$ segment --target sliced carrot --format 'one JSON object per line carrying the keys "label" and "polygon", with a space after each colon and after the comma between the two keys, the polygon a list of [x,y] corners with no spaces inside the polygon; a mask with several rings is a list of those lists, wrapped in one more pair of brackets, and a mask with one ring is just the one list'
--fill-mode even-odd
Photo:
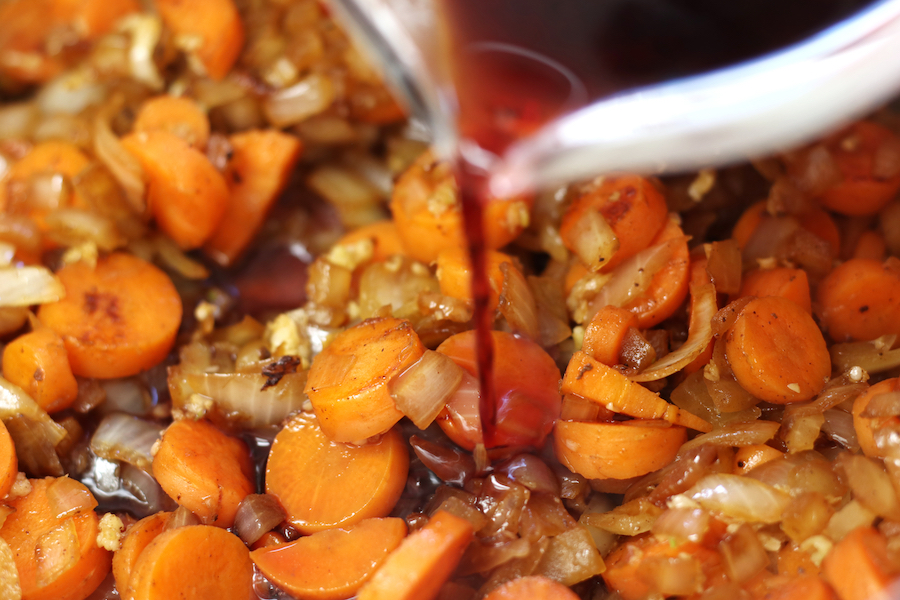
{"label": "sliced carrot", "polygon": [[637,316],[629,310],[612,306],[606,306],[597,311],[585,330],[582,351],[599,362],[609,366],[613,366],[620,363],[619,356],[623,341],[629,329],[638,327]]}
{"label": "sliced carrot", "polygon": [[607,423],[588,423],[569,421],[557,421],[554,433],[556,457],[569,469],[590,479],[627,479],[640,476],[662,468],[674,460],[679,448],[687,439],[686,428],[658,420],[636,420]]}
{"label": "sliced carrot", "polygon": [[380,262],[393,255],[404,254],[405,251],[396,225],[391,219],[379,221],[354,229],[343,236],[336,245],[341,246],[350,246],[367,239],[372,242],[373,253],[370,261],[375,262]]}
{"label": "sliced carrot", "polygon": [[215,260],[225,266],[232,264],[243,252],[261,227],[269,211],[288,184],[292,172],[301,154],[303,146],[298,138],[273,129],[242,132],[229,137],[233,152],[225,173],[230,195],[224,214],[215,231],[205,245],[206,252]]}
{"label": "sliced carrot", "polygon": [[[13,551],[22,591],[22,600],[83,600],[97,588],[110,571],[111,553],[96,544],[99,531],[99,517],[90,507],[73,514],[65,513],[61,516],[48,495],[48,490],[57,480],[53,478],[29,480],[33,488],[27,495],[8,500],[8,505],[15,510],[8,516],[0,529],[0,535]],[[81,486],[89,498],[94,500],[89,491]]]}
{"label": "sliced carrot", "polygon": [[765,596],[766,600],[836,600],[835,594],[831,587],[818,576],[810,574],[792,578],[783,583],[774,585],[768,589]]}
{"label": "sliced carrot", "polygon": [[836,341],[859,340],[870,340],[886,334],[900,334],[900,281],[900,261],[892,257],[882,263],[869,259],[850,259],[832,270],[819,285],[817,295],[818,313],[829,336]]}
{"label": "sliced carrot", "polygon": [[618,239],[619,247],[601,269],[604,273],[610,271],[623,260],[648,247],[666,223],[668,209],[664,198],[648,179],[638,176],[627,175],[603,178],[591,189],[574,200],[563,217],[560,227],[560,234],[565,245],[572,251],[576,248],[577,225],[587,212],[597,212],[604,218]]}
{"label": "sliced carrot", "polygon": [[687,240],[681,228],[674,219],[669,219],[649,245],[652,246],[665,243],[671,240],[681,240],[669,260],[654,276],[645,293],[623,307],[637,314],[639,327],[644,329],[653,327],[673,315],[682,304],[687,296],[689,288],[690,272],[690,260]]}
{"label": "sliced carrot", "polygon": [[576,600],[580,598],[568,587],[542,576],[527,576],[511,580],[490,592],[483,600]]}
{"label": "sliced carrot", "polygon": [[357,446],[328,440],[313,414],[301,413],[291,419],[276,437],[270,452],[266,469],[266,492],[278,498],[288,515],[287,520],[303,533],[311,533],[335,527],[347,527],[368,518],[386,516],[393,508],[405,487],[409,463],[409,456],[404,442],[395,429],[388,430],[378,441],[362,446]]}
{"label": "sliced carrot", "polygon": [[772,447],[762,444],[754,444],[747,446],[743,446],[737,449],[734,455],[732,473],[742,476],[754,468],[772,460],[783,457],[784,453]]}
{"label": "sliced carrot", "polygon": [[455,569],[473,536],[473,530],[470,522],[440,509],[431,517],[426,525],[412,533],[388,557],[369,582],[363,586],[358,595],[358,600],[432,600]]}
{"label": "sliced carrot", "polygon": [[330,439],[346,442],[357,442],[387,432],[403,415],[395,406],[388,387],[389,381],[421,357],[425,349],[409,322],[393,318],[377,318],[367,320],[337,335],[328,347],[316,356],[309,371],[305,392],[312,403],[322,429]]}
{"label": "sliced carrot", "polygon": [[739,297],[754,296],[760,297],[777,296],[789,299],[810,313],[812,313],[809,281],[806,272],[801,269],[782,267],[778,267],[771,269],[757,269],[744,274]]}
{"label": "sliced carrot", "polygon": [[248,549],[239,538],[223,529],[207,525],[192,525],[169,530],[158,535],[141,553],[134,567],[128,590],[123,595],[124,600],[168,600],[176,598],[180,600],[246,600],[252,596],[253,568]]}
{"label": "sliced carrot", "polygon": [[221,222],[229,201],[229,192],[224,178],[202,153],[169,131],[157,130],[144,133],[131,134],[121,139],[124,147],[139,160],[149,180],[147,194],[148,205],[159,227],[184,249],[193,249],[199,247],[210,237]]}
{"label": "sliced carrot", "polygon": [[873,385],[864,393],[856,398],[852,407],[853,421],[859,444],[864,454],[873,458],[882,458],[886,455],[875,444],[875,431],[888,424],[900,422],[896,416],[878,417],[868,417],[864,415],[872,399],[880,395],[900,392],[900,378],[895,377],[881,381]]}
{"label": "sliced carrot", "polygon": [[198,104],[190,98],[167,95],[163,95],[147,100],[141,105],[133,126],[133,132],[138,133],[147,133],[157,131],[164,131],[175,135],[185,141],[189,146],[203,150],[209,141],[210,125],[206,114]]}
{"label": "sliced carrot", "polygon": [[895,147],[900,145],[900,139],[888,129],[878,124],[867,121],[859,121],[844,131],[833,136],[826,144],[841,174],[841,181],[827,189],[821,196],[821,201],[824,206],[834,211],[848,215],[871,215],[876,213],[891,200],[900,188],[900,174],[893,168],[886,174],[881,172],[879,155],[883,148],[890,148],[896,153]]}
{"label": "sliced carrot", "polygon": [[[494,403],[494,437],[486,442],[488,446],[542,446],[561,410],[561,398],[558,388],[560,374],[556,363],[542,347],[529,339],[498,331],[491,331],[494,352],[493,373]],[[480,443],[485,443],[480,412],[480,393],[472,393],[472,387],[462,386],[451,396],[437,419],[439,425],[452,440],[464,448],[471,449]],[[436,349],[451,358],[456,364],[465,369],[474,381],[478,373],[475,330],[469,330],[448,338]]]}
{"label": "sliced carrot", "polygon": [[197,40],[200,46],[192,51],[212,79],[217,80],[224,78],[234,64],[243,46],[245,38],[244,28],[235,4],[230,0],[192,0],[188,2],[181,0],[157,0],[156,5],[165,24],[169,28],[178,36],[189,37]]}
{"label": "sliced carrot", "polygon": [[40,326],[33,331],[18,337],[4,348],[2,358],[2,369],[4,377],[27,392],[43,409],[50,413],[68,408],[78,395],[78,385],[70,367],[66,348],[61,337],[49,327]]}
{"label": "sliced carrot", "polygon": [[[840,232],[834,220],[825,210],[814,208],[810,210],[795,216],[802,228],[812,233],[829,245],[833,257],[837,256],[841,246]],[[767,201],[763,200],[754,204],[747,208],[732,230],[732,237],[742,249],[746,247],[759,226],[766,220],[772,217],[767,211]]]}
{"label": "sliced carrot", "polygon": [[120,549],[115,552],[112,561],[112,571],[118,591],[124,592],[128,589],[134,567],[141,553],[157,536],[163,532],[172,513],[168,512],[160,512],[141,519],[129,527],[121,543]]}
{"label": "sliced carrot", "polygon": [[613,411],[642,419],[661,419],[673,424],[679,425],[706,432],[713,428],[709,423],[668,403],[657,394],[634,382],[618,371],[595,360],[582,351],[575,353],[568,366],[561,385],[562,394],[572,393],[589,399]]}
{"label": "sliced carrot", "polygon": [[757,398],[780,404],[808,400],[820,392],[831,375],[831,360],[826,343],[819,328],[808,312],[790,300],[775,296],[751,299],[740,313],[725,339],[726,355],[738,382],[746,390]]}
{"label": "sliced carrot", "polygon": [[731,236],[738,244],[742,249],[746,246],[753,234],[767,216],[767,201],[762,200],[746,208],[732,229]]}
{"label": "sliced carrot", "polygon": [[[390,207],[399,235],[408,254],[420,262],[431,263],[443,249],[466,246],[463,230],[461,207],[451,167],[448,163],[437,161],[431,152],[426,152],[397,180],[392,195]],[[510,199],[490,199],[483,209],[483,223],[486,247],[496,249],[504,246],[516,238],[528,223],[529,199],[514,198]]]}
{"label": "sliced carrot", "polygon": [[14,443],[5,425],[0,420],[0,498],[5,498],[16,479],[18,470],[18,462]]}
{"label": "sliced carrot", "polygon": [[173,423],[164,431],[153,459],[152,468],[153,474],[165,492],[177,502],[198,516],[203,523],[227,528],[232,526],[239,505],[245,496],[254,492],[253,469],[248,449],[244,443],[223,433],[209,422],[184,419]]}
{"label": "sliced carrot", "polygon": [[99,259],[95,268],[81,262],[67,265],[57,273],[66,290],[66,297],[58,302],[41,305],[38,314],[40,321],[57,333],[65,343],[73,373],[82,377],[111,378],[134,375],[157,364],[166,356],[173,345],[182,315],[181,300],[168,275],[149,263],[129,254],[115,253]]}
{"label": "sliced carrot", "polygon": [[407,529],[405,521],[397,518],[374,518],[364,520],[345,529],[333,529],[321,531],[286,544],[255,550],[250,555],[253,561],[263,574],[282,589],[295,596],[307,600],[342,600],[352,596],[368,581],[390,553],[398,547],[406,535]]}
{"label": "sliced carrot", "polygon": [[[436,259],[437,269],[437,275],[441,291],[444,295],[463,300],[472,300],[472,270],[467,251],[461,247],[455,247],[442,250]],[[492,313],[497,309],[502,288],[504,276],[500,266],[504,263],[508,263],[512,268],[516,268],[511,257],[506,254],[495,251],[488,251],[486,257],[486,266],[490,287],[490,296],[488,310]]]}
{"label": "sliced carrot", "polygon": [[666,562],[686,558],[699,560],[702,575],[708,580],[721,568],[721,557],[719,553],[693,542],[686,542],[679,544],[647,535],[632,538],[619,546],[605,558],[606,570],[600,574],[609,589],[619,593],[624,600],[641,600],[656,591],[644,573],[650,563],[661,560]]}
{"label": "sliced carrot", "polygon": [[822,563],[822,573],[824,578],[836,591],[841,600],[868,600],[893,597],[889,587],[893,581],[894,570],[890,565],[886,538],[872,527],[860,527],[852,531],[834,546]]}

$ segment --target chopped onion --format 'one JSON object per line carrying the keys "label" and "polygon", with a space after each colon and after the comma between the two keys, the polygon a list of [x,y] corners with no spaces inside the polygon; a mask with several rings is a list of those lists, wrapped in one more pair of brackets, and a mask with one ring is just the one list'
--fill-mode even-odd
{"label": "chopped onion", "polygon": [[105,86],[97,82],[95,76],[89,73],[87,69],[80,69],[67,72],[44,85],[37,94],[36,101],[41,110],[46,114],[68,113],[74,115],[80,113],[86,108],[101,103],[108,93]]}
{"label": "chopped onion", "polygon": [[859,415],[865,418],[869,418],[892,417],[900,415],[900,391],[891,391],[882,393],[872,396],[865,408]]}
{"label": "chopped onion", "polygon": [[656,520],[663,510],[645,498],[638,498],[613,508],[610,512],[592,514],[585,516],[584,522],[593,526],[621,535],[634,536],[651,530]]}
{"label": "chopped onion", "polygon": [[460,431],[466,439],[482,439],[483,435],[479,408],[481,396],[478,378],[465,371],[459,386],[447,401],[445,406],[447,418],[452,422],[454,427]]}
{"label": "chopped onion", "polygon": [[657,536],[673,539],[678,543],[691,542],[698,543],[704,538],[709,528],[711,516],[708,511],[697,508],[680,507],[682,508],[670,508],[661,513],[653,523],[651,530]]}
{"label": "chopped onion", "polygon": [[3,419],[15,446],[20,469],[28,473],[32,476],[62,476],[64,471],[55,447],[47,433],[56,433],[53,429],[44,428],[40,423],[22,415]]}
{"label": "chopped onion", "polygon": [[598,271],[606,265],[619,248],[620,243],[615,233],[602,214],[596,210],[587,210],[577,221],[568,234],[576,256],[592,271]]}
{"label": "chopped onion", "polygon": [[[490,544],[479,541],[474,542],[467,548],[460,565],[455,572],[458,576],[465,576],[477,573],[485,573],[514,559],[519,559],[527,556],[531,545],[529,541],[523,538],[517,538],[512,540],[502,542],[498,544]],[[454,497],[448,500],[455,500]]]}
{"label": "chopped onion", "polygon": [[408,440],[417,457],[421,460],[423,464],[443,481],[461,486],[471,477],[475,474],[475,463],[470,453],[461,450],[441,445],[413,435]]}
{"label": "chopped onion", "polygon": [[673,557],[656,555],[647,557],[640,561],[636,574],[640,581],[646,582],[659,597],[668,597],[672,596],[689,597],[703,587],[704,575],[699,558],[683,553]]}
{"label": "chopped onion", "polygon": [[[189,372],[177,366],[169,368],[169,381],[183,380],[194,393],[211,398],[219,410],[227,417],[249,428],[254,428],[279,423],[291,413],[300,410],[307,399],[304,390],[307,372],[285,373],[276,385],[261,389],[267,380],[266,376],[256,373],[219,373]],[[188,398],[173,398],[177,408],[183,408]]]}
{"label": "chopped onion", "polygon": [[730,239],[725,241],[715,242],[706,246],[709,250],[707,254],[707,272],[715,285],[716,292],[724,294],[735,295],[739,293],[741,285],[742,263],[741,249],[735,240]]}
{"label": "chopped onion", "polygon": [[[677,459],[659,472],[658,484],[647,497],[651,502],[661,505],[667,501],[669,497],[682,493],[692,486],[704,476],[711,472],[712,466],[718,457],[718,448],[711,444],[705,444],[689,450],[677,457]],[[654,474],[650,474],[646,477],[650,478]],[[636,483],[635,488],[639,487]]]}
{"label": "chopped onion", "polygon": [[847,489],[835,473],[830,461],[814,450],[792,454],[787,454],[782,457],[771,460],[756,467],[747,473],[746,477],[755,479],[787,492],[794,496],[807,492],[819,492],[833,502],[843,497]]}
{"label": "chopped onion", "polygon": [[740,447],[766,443],[774,437],[781,425],[776,422],[761,420],[747,422],[729,423],[710,432],[699,435],[683,445],[678,453],[682,454],[704,444],[710,444],[724,446]]}
{"label": "chopped onion", "polygon": [[163,511],[170,511],[175,509],[177,505],[165,492],[154,478],[143,470],[127,463],[121,465],[120,472],[121,488],[130,493],[136,500],[139,505],[130,504],[128,510],[140,518]]}
{"label": "chopped onion", "polygon": [[842,371],[846,371],[856,366],[860,367],[869,374],[879,373],[900,367],[900,347],[893,348],[897,338],[895,334],[889,334],[871,341],[833,344],[830,349],[833,364]]}
{"label": "chopped onion", "polygon": [[39,536],[32,550],[36,568],[31,577],[36,578],[37,590],[59,580],[60,574],[70,572],[80,559],[82,543],[74,519],[65,519],[60,524]]}
{"label": "chopped onion", "polygon": [[658,380],[668,376],[680,370],[699,356],[707,347],[712,339],[712,332],[711,321],[717,310],[716,297],[717,289],[711,284],[704,284],[691,287],[691,313],[688,338],[680,348],[668,354],[655,362],[642,372],[629,376],[634,381],[642,382]]}
{"label": "chopped onion", "polygon": [[290,87],[278,91],[266,97],[263,103],[263,111],[272,125],[279,128],[299,123],[310,117],[325,111],[332,103],[336,95],[335,86],[329,78],[321,74],[315,73],[308,76]]}
{"label": "chopped onion", "polygon": [[837,461],[842,470],[855,499],[881,517],[895,521],[900,520],[900,503],[889,476],[880,465],[870,458],[860,455],[852,455],[848,453],[842,453]]}
{"label": "chopped onion", "polygon": [[198,517],[188,509],[183,506],[178,506],[168,520],[165,526],[165,530],[171,530],[183,527],[198,525],[201,523]]}
{"label": "chopped onion", "polygon": [[147,85],[150,89],[158,91],[164,87],[164,82],[153,59],[154,53],[162,32],[162,23],[160,17],[151,14],[133,13],[121,19],[118,25],[119,30],[130,33],[131,39],[131,45],[128,52],[130,75],[136,80]]}
{"label": "chopped onion", "polygon": [[536,303],[526,280],[520,271],[507,262],[503,262],[500,266],[503,279],[498,308],[514,333],[519,333],[533,340],[537,340],[540,333]]}
{"label": "chopped onion", "polygon": [[831,409],[823,413],[825,419],[822,428],[822,432],[828,437],[852,452],[858,451],[860,446],[857,437],[852,415],[841,410]]}
{"label": "chopped onion", "polygon": [[847,373],[830,380],[816,398],[809,403],[793,405],[792,409],[797,416],[823,413],[845,402],[853,400],[868,389],[868,384],[861,382],[853,383]]}
{"label": "chopped onion", "polygon": [[246,544],[251,545],[261,538],[265,534],[286,519],[286,513],[276,497],[269,494],[249,494],[242,500],[235,515],[234,527],[238,535]]}
{"label": "chopped onion", "polygon": [[598,294],[590,301],[583,323],[588,323],[600,309],[608,305],[620,307],[641,296],[648,288],[653,278],[669,261],[680,245],[685,243],[686,237],[677,237],[639,252],[618,265],[610,277],[600,289]]}
{"label": "chopped onion", "polygon": [[723,473],[707,475],[686,492],[687,496],[699,503],[701,507],[747,522],[776,523],[781,520],[784,511],[790,502],[790,495],[753,478]]}
{"label": "chopped onion", "polygon": [[543,575],[564,585],[570,586],[593,577],[603,571],[605,567],[602,559],[588,531],[581,527],[575,527],[549,539],[550,543],[535,570],[535,574]]}
{"label": "chopped onion", "polygon": [[14,103],[4,104],[0,109],[0,139],[25,138],[29,137],[29,133],[33,126],[37,123],[40,118],[40,112],[36,104],[32,102],[26,103]]}
{"label": "chopped onion", "polygon": [[30,420],[37,429],[36,433],[54,448],[67,434],[66,429],[51,419],[47,412],[43,409],[21,388],[0,377],[0,417],[4,422],[15,417],[24,417]]}
{"label": "chopped onion", "polygon": [[93,132],[94,152],[97,157],[107,168],[116,180],[122,187],[129,205],[136,214],[143,215],[146,211],[145,193],[146,189],[143,169],[137,159],[126,150],[111,128],[110,121],[123,102],[120,96],[113,99],[104,110],[99,111],[93,122]]}
{"label": "chopped onion", "polygon": [[426,349],[422,357],[393,379],[389,384],[390,392],[396,406],[405,415],[418,427],[424,430],[431,424],[457,389],[462,381],[464,370],[445,354]]}
{"label": "chopped onion", "polygon": [[53,480],[46,489],[48,503],[51,513],[57,519],[61,519],[93,510],[99,504],[86,486],[77,480],[64,476]]}
{"label": "chopped onion", "polygon": [[115,413],[106,416],[101,422],[91,439],[90,445],[92,450],[96,455],[109,460],[118,460],[126,462],[145,470],[149,470],[152,462],[152,456],[151,449],[159,438],[164,428],[156,424],[131,415],[120,413]]}
{"label": "chopped onion", "polygon": [[546,463],[536,456],[531,454],[519,454],[496,466],[494,471],[503,474],[534,492],[543,492],[555,496],[560,496],[560,484],[552,470],[548,467]]}
{"label": "chopped onion", "polygon": [[140,416],[146,416],[152,408],[152,398],[142,383],[137,378],[119,378],[121,379],[104,380],[97,383],[99,390],[90,390],[84,389],[88,384],[83,384],[79,389],[79,396],[83,392],[102,398],[102,411],[107,412],[117,412]]}
{"label": "chopped onion", "polygon": [[115,223],[109,218],[92,211],[70,208],[60,208],[46,215],[45,222],[48,228],[47,236],[53,241],[65,246],[74,246],[88,242],[95,244],[100,250],[109,251],[124,245],[126,241],[116,227]]}
{"label": "chopped onion", "polygon": [[725,569],[732,581],[744,583],[759,573],[769,565],[769,558],[767,553],[754,530],[748,524],[741,524],[734,533],[726,537],[719,545],[720,551],[724,560]]}
{"label": "chopped onion", "polygon": [[57,277],[47,267],[37,266],[22,266],[24,267],[0,269],[0,306],[27,306],[58,301],[65,296],[65,289]]}

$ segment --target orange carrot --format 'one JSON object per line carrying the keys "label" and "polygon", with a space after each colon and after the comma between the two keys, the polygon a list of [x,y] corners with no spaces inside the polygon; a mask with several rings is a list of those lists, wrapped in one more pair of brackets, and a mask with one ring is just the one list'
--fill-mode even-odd
{"label": "orange carrot", "polygon": [[890,589],[895,569],[891,567],[886,540],[876,529],[868,527],[860,527],[852,531],[834,546],[822,563],[822,572],[825,579],[836,591],[841,600],[868,600],[893,597]]}
{"label": "orange carrot", "polygon": [[[463,300],[472,300],[471,283],[472,279],[471,264],[466,250],[460,246],[441,251],[436,260],[437,268],[437,274],[441,291],[444,295]],[[495,251],[488,251],[486,258],[486,268],[491,290],[488,310],[492,313],[497,309],[504,276],[500,266],[504,263],[508,263],[511,268],[516,268],[511,257],[506,254]]]}
{"label": "orange carrot", "polygon": [[674,460],[679,448],[687,439],[686,428],[658,420],[635,419],[637,420],[606,423],[586,423],[571,421],[557,421],[554,433],[554,442],[557,457],[567,468],[590,479],[627,479],[640,476],[662,468]]}
{"label": "orange carrot", "polygon": [[115,552],[112,561],[112,572],[116,583],[116,587],[122,594],[128,589],[134,567],[141,553],[157,536],[163,532],[172,513],[168,512],[160,512],[141,519],[129,527],[121,543],[120,549]]}
{"label": "orange carrot", "polygon": [[690,274],[690,261],[687,240],[681,228],[674,219],[669,219],[649,245],[652,246],[665,243],[671,240],[681,240],[667,263],[654,276],[645,292],[624,307],[637,315],[639,328],[645,329],[653,327],[674,314],[684,301],[688,294]]}
{"label": "orange carrot", "polygon": [[869,417],[864,414],[872,399],[883,394],[896,393],[900,392],[900,378],[896,377],[881,381],[868,388],[865,393],[856,398],[852,407],[853,421],[859,444],[864,454],[873,458],[884,458],[884,453],[877,446],[875,442],[875,432],[885,425],[900,422],[896,416],[876,417]]}
{"label": "orange carrot", "polygon": [[65,344],[73,374],[84,377],[111,378],[134,375],[157,364],[166,356],[173,345],[182,315],[181,299],[168,276],[153,265],[129,254],[115,253],[98,260],[95,269],[81,262],[65,266],[57,274],[66,289],[66,297],[57,302],[41,305],[38,314],[39,320],[59,335]]}
{"label": "orange carrot", "polygon": [[822,204],[833,211],[848,215],[871,215],[876,213],[891,200],[900,188],[900,175],[895,168],[882,166],[882,153],[895,152],[900,139],[887,128],[869,121],[860,121],[832,137],[825,143],[841,174],[841,180],[823,193],[821,197]]}
{"label": "orange carrot", "polygon": [[185,141],[189,146],[202,150],[206,147],[210,133],[210,125],[206,114],[196,102],[190,98],[165,95],[146,100],[141,106],[134,123],[133,128],[134,133],[148,133],[156,131],[163,131],[173,134]]}
{"label": "orange carrot", "polygon": [[808,312],[812,313],[810,290],[807,274],[801,269],[782,267],[778,267],[771,269],[757,269],[744,274],[739,297],[754,296],[760,297],[775,296],[786,298],[803,308]]}
{"label": "orange carrot", "polygon": [[303,533],[311,533],[335,527],[346,527],[371,517],[383,517],[390,513],[405,487],[409,463],[409,455],[404,442],[395,429],[388,430],[378,441],[362,446],[357,446],[331,441],[325,436],[313,414],[301,413],[291,419],[276,437],[269,455],[266,471],[266,491],[278,499],[288,515],[287,520]]}
{"label": "orange carrot", "polygon": [[406,537],[397,549],[390,554],[368,583],[363,586],[358,595],[358,600],[432,600],[455,569],[473,536],[473,530],[470,522],[440,509],[431,517],[426,525]]}
{"label": "orange carrot", "polygon": [[252,551],[270,547],[283,545],[287,542],[286,538],[280,534],[274,531],[270,531],[265,533],[255,542],[250,546]]}
{"label": "orange carrot", "polygon": [[252,594],[253,567],[248,550],[238,537],[221,528],[205,525],[193,525],[174,529],[161,533],[143,550],[134,566],[129,588],[123,594],[124,600],[167,600],[176,598],[187,600],[247,600]]}
{"label": "orange carrot", "polygon": [[751,299],[740,313],[725,338],[726,355],[738,382],[744,389],[758,398],[771,402],[784,403],[808,400],[820,392],[831,375],[831,360],[827,346],[821,332],[809,313],[792,301],[776,296]]}
{"label": "orange carrot", "polygon": [[245,34],[243,25],[236,7],[232,0],[192,0],[188,3],[181,0],[156,0],[156,6],[166,26],[174,32],[176,36],[190,37],[199,41],[199,47],[191,51],[209,76],[215,80],[223,79],[235,62],[244,44]]}
{"label": "orange carrot", "polygon": [[578,596],[568,587],[542,576],[527,576],[511,580],[490,592],[483,600],[577,600]]}
{"label": "orange carrot", "polygon": [[238,133],[229,138],[233,152],[225,173],[230,195],[224,215],[205,247],[206,252],[215,260],[225,266],[232,264],[243,252],[261,227],[266,216],[289,182],[291,173],[299,159],[303,146],[298,138],[273,129]]}
{"label": "orange carrot", "polygon": [[404,249],[397,227],[393,221],[387,219],[379,221],[354,229],[343,236],[336,245],[341,246],[350,246],[364,240],[371,240],[373,248],[372,262],[380,262],[395,254],[404,254]]}
{"label": "orange carrot", "polygon": [[607,306],[600,309],[591,320],[585,330],[582,351],[599,362],[609,366],[620,364],[619,355],[623,341],[629,329],[638,327],[637,318],[635,314],[625,309],[612,306]]}
{"label": "orange carrot", "polygon": [[[540,345],[528,339],[515,336],[507,332],[492,331],[494,352],[493,381],[495,400],[495,428],[492,439],[484,440],[479,407],[480,395],[472,387],[463,385],[449,398],[445,407],[438,416],[438,424],[452,440],[464,448],[471,449],[481,442],[490,446],[542,446],[561,410],[561,399],[558,388],[560,373],[555,362]],[[474,382],[478,372],[475,331],[470,330],[448,337],[436,350],[448,356],[471,376],[469,381]]]}
{"label": "orange carrot", "polygon": [[595,360],[583,352],[576,352],[569,364],[564,377],[561,388],[563,394],[573,393],[589,399],[613,411],[642,419],[662,419],[670,423],[706,432],[712,429],[709,423],[668,403],[657,394],[634,382],[618,371]]}
{"label": "orange carrot", "polygon": [[147,202],[159,227],[184,249],[193,249],[199,247],[212,235],[222,219],[229,202],[229,192],[223,177],[202,153],[177,136],[167,131],[157,130],[152,132],[131,134],[121,140],[124,147],[139,160],[148,178]]}
{"label": "orange carrot", "polygon": [[376,318],[367,320],[337,335],[328,347],[317,356],[310,369],[305,391],[313,405],[323,430],[330,439],[346,442],[363,441],[367,438],[387,432],[403,415],[395,406],[388,387],[389,381],[421,357],[425,349],[409,322],[393,318]]}
{"label": "orange carrot", "polygon": [[886,334],[900,334],[900,304],[896,300],[900,295],[900,262],[894,256],[882,263],[869,259],[850,259],[832,270],[819,285],[817,296],[819,307],[818,313],[829,336],[836,341],[859,340],[870,340]]}
{"label": "orange carrot", "polygon": [[[466,246],[462,223],[461,205],[450,165],[436,160],[432,152],[425,152],[410,168],[401,175],[394,187],[390,207],[399,235],[408,254],[420,262],[431,263],[443,249]],[[491,249],[503,247],[514,239],[528,224],[529,199],[521,198],[506,199],[491,199],[484,208],[483,223],[486,246]]]}
{"label": "orange carrot", "polygon": [[255,550],[249,556],[264,575],[281,588],[293,595],[306,600],[342,600],[355,595],[362,585],[369,580],[391,552],[398,547],[406,535],[407,529],[405,521],[397,518],[374,518],[365,520],[345,529],[333,529],[321,531],[286,544]]}
{"label": "orange carrot", "polygon": [[92,510],[96,503],[89,491],[79,483],[68,480],[65,485],[79,488],[85,499],[76,506],[58,506],[49,493],[59,480],[54,478],[29,480],[33,488],[28,494],[7,501],[15,511],[8,516],[0,529],[0,535],[13,551],[22,591],[22,600],[82,600],[93,592],[110,571],[111,553],[96,544],[99,531],[99,516]]}
{"label": "orange carrot", "polygon": [[653,239],[666,223],[667,211],[666,201],[649,180],[638,176],[604,177],[590,190],[576,198],[566,211],[560,226],[560,234],[565,245],[574,252],[578,245],[579,223],[588,212],[599,213],[611,228],[618,240],[618,248],[609,260],[604,262],[600,270],[606,272],[610,271],[623,260],[650,246]]}
{"label": "orange carrot", "polygon": [[19,336],[3,349],[2,366],[3,376],[12,383],[21,387],[46,411],[52,413],[69,407],[78,395],[78,385],[70,367],[66,348],[60,336],[48,327],[40,326],[32,332]]}
{"label": "orange carrot", "polygon": [[[828,244],[832,256],[836,257],[841,247],[840,232],[834,220],[826,211],[816,208],[794,216],[798,219],[800,226]],[[732,237],[742,249],[746,246],[759,226],[772,216],[767,212],[767,202],[763,200],[754,204],[747,208],[732,230]]]}
{"label": "orange carrot", "polygon": [[763,221],[768,215],[766,211],[767,207],[767,202],[762,200],[746,208],[732,229],[731,236],[743,250],[746,246],[753,234]]}
{"label": "orange carrot", "polygon": [[5,498],[16,479],[18,470],[18,462],[15,447],[12,439],[5,425],[0,420],[0,498]]}
{"label": "orange carrot", "polygon": [[772,447],[762,444],[754,444],[752,445],[744,446],[737,449],[734,455],[732,473],[739,475],[743,475],[758,466],[775,459],[783,457],[784,453]]}
{"label": "orange carrot", "polygon": [[223,433],[210,423],[203,421],[182,420],[173,422],[163,433],[152,464],[153,475],[168,495],[200,518],[201,522],[227,528],[232,526],[239,505],[245,496],[254,492],[253,471],[248,449],[244,443]]}
{"label": "orange carrot", "polygon": [[766,600],[836,600],[835,592],[817,575],[802,575],[798,577],[789,579],[783,583],[774,585],[768,589],[765,596]]}

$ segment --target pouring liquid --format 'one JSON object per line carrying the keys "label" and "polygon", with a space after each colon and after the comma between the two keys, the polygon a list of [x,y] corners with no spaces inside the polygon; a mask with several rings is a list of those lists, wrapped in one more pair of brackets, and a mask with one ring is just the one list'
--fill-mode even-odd
{"label": "pouring liquid", "polygon": [[455,163],[473,276],[472,290],[481,393],[480,410],[485,446],[492,447],[496,428],[496,409],[493,373],[492,315],[488,309],[490,288],[486,270],[486,248],[482,224],[489,170],[513,142],[525,137],[559,116],[621,91],[709,71],[762,56],[802,40],[855,13],[874,0],[621,0],[441,0],[440,9],[449,37],[448,49],[458,104],[458,128],[461,141]]}

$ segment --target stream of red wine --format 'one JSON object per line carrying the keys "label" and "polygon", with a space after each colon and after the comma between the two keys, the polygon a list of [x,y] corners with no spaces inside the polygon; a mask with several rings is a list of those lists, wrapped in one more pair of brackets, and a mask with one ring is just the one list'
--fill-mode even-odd
{"label": "stream of red wine", "polygon": [[496,424],[493,376],[492,314],[488,311],[490,287],[485,266],[486,249],[482,223],[490,158],[499,159],[511,143],[536,131],[541,125],[597,99],[629,89],[704,72],[759,57],[802,40],[856,12],[873,0],[441,0],[442,17],[449,33],[448,48],[458,103],[458,130],[463,143],[455,165],[463,208],[463,219],[472,263],[474,312],[481,393],[480,411],[486,447],[491,447]]}

